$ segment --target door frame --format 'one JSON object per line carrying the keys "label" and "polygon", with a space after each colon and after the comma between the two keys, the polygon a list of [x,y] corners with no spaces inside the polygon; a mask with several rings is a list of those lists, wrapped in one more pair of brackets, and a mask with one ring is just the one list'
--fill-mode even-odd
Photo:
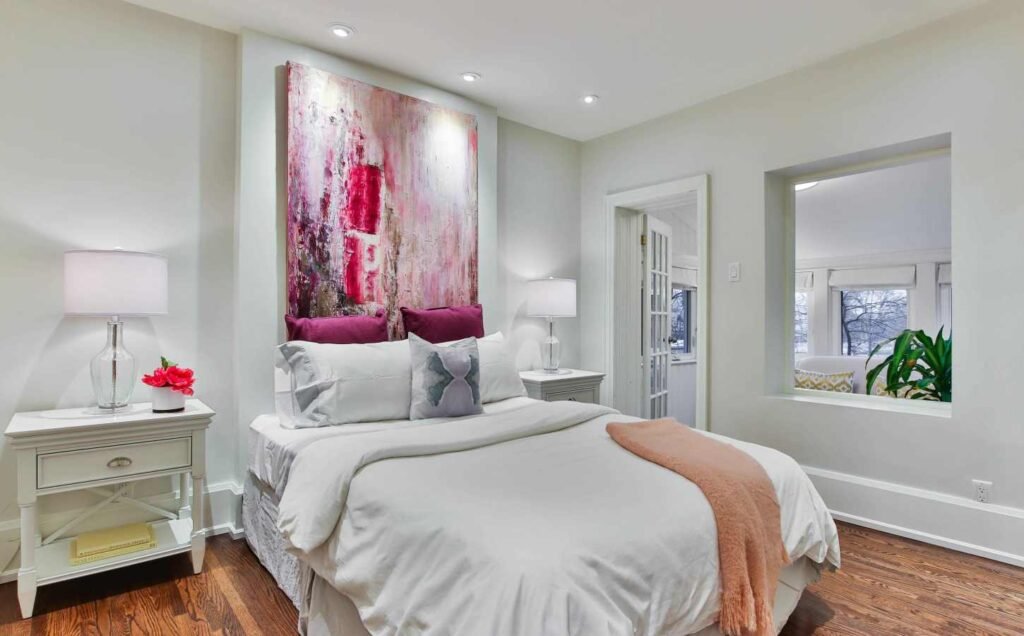
{"label": "door frame", "polygon": [[[710,384],[710,305],[709,272],[710,266],[709,177],[707,173],[605,195],[605,218],[606,234],[605,261],[606,265],[604,306],[605,310],[604,330],[605,354],[605,402],[612,405],[616,376],[621,370],[616,368],[614,338],[616,331],[615,319],[616,229],[616,210],[623,208],[642,211],[646,207],[661,205],[693,192],[697,194],[698,296],[697,318],[698,322],[697,352],[696,413],[695,427],[700,430],[710,430],[708,396]],[[636,373],[640,372],[639,365],[635,365]]]}

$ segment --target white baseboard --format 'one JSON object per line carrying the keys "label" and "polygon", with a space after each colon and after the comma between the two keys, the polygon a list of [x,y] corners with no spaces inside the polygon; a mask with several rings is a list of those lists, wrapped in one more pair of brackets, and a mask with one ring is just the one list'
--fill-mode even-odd
{"label": "white baseboard", "polygon": [[[244,537],[245,533],[241,521],[242,486],[232,481],[226,481],[210,485],[206,490],[205,531],[207,537],[226,533],[236,540]],[[19,534],[20,524],[19,519],[0,520],[0,584],[16,580],[17,576],[18,562],[15,557]],[[48,515],[43,515],[40,520],[42,527],[55,527],[79,513],[82,509],[69,509]],[[162,493],[150,497],[140,498],[148,503],[167,508],[175,501],[173,493]],[[117,508],[100,518],[110,525],[116,523]],[[124,510],[136,511],[137,509],[128,507]]]}
{"label": "white baseboard", "polygon": [[971,499],[809,466],[803,466],[836,519],[950,549],[1024,567],[1024,510],[1011,507],[977,502]]}

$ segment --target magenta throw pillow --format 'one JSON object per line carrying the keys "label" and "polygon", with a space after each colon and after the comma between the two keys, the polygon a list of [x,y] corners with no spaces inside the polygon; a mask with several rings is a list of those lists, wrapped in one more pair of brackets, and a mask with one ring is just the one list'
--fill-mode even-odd
{"label": "magenta throw pillow", "polygon": [[483,313],[481,304],[474,305],[421,309],[401,308],[403,323],[406,334],[412,333],[431,343],[440,343],[472,337],[480,338],[484,337]]}
{"label": "magenta throw pillow", "polygon": [[387,318],[384,310],[378,310],[374,316],[367,315],[305,318],[298,318],[286,315],[285,318],[287,327],[288,339],[327,344],[362,344],[388,341],[388,333]]}

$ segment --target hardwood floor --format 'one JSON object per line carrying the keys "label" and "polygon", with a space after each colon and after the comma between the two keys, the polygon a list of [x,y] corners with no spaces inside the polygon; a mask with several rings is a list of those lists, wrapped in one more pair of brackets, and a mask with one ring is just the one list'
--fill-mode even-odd
{"label": "hardwood floor", "polygon": [[[826,573],[821,581],[808,589],[783,632],[783,636],[961,634],[995,635],[1024,634],[1024,570],[1018,568],[857,527],[840,524],[844,568],[834,573]],[[298,613],[244,543],[222,536],[210,538],[204,573],[193,577],[187,554],[104,574],[39,588],[35,618],[19,620],[15,584],[0,585],[0,634],[294,634]]]}

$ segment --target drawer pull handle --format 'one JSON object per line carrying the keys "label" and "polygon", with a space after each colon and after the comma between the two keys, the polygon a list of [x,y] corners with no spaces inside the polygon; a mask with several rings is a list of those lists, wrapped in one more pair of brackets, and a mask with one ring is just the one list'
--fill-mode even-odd
{"label": "drawer pull handle", "polygon": [[108,468],[122,468],[127,467],[132,465],[132,459],[128,457],[116,457],[107,462]]}

